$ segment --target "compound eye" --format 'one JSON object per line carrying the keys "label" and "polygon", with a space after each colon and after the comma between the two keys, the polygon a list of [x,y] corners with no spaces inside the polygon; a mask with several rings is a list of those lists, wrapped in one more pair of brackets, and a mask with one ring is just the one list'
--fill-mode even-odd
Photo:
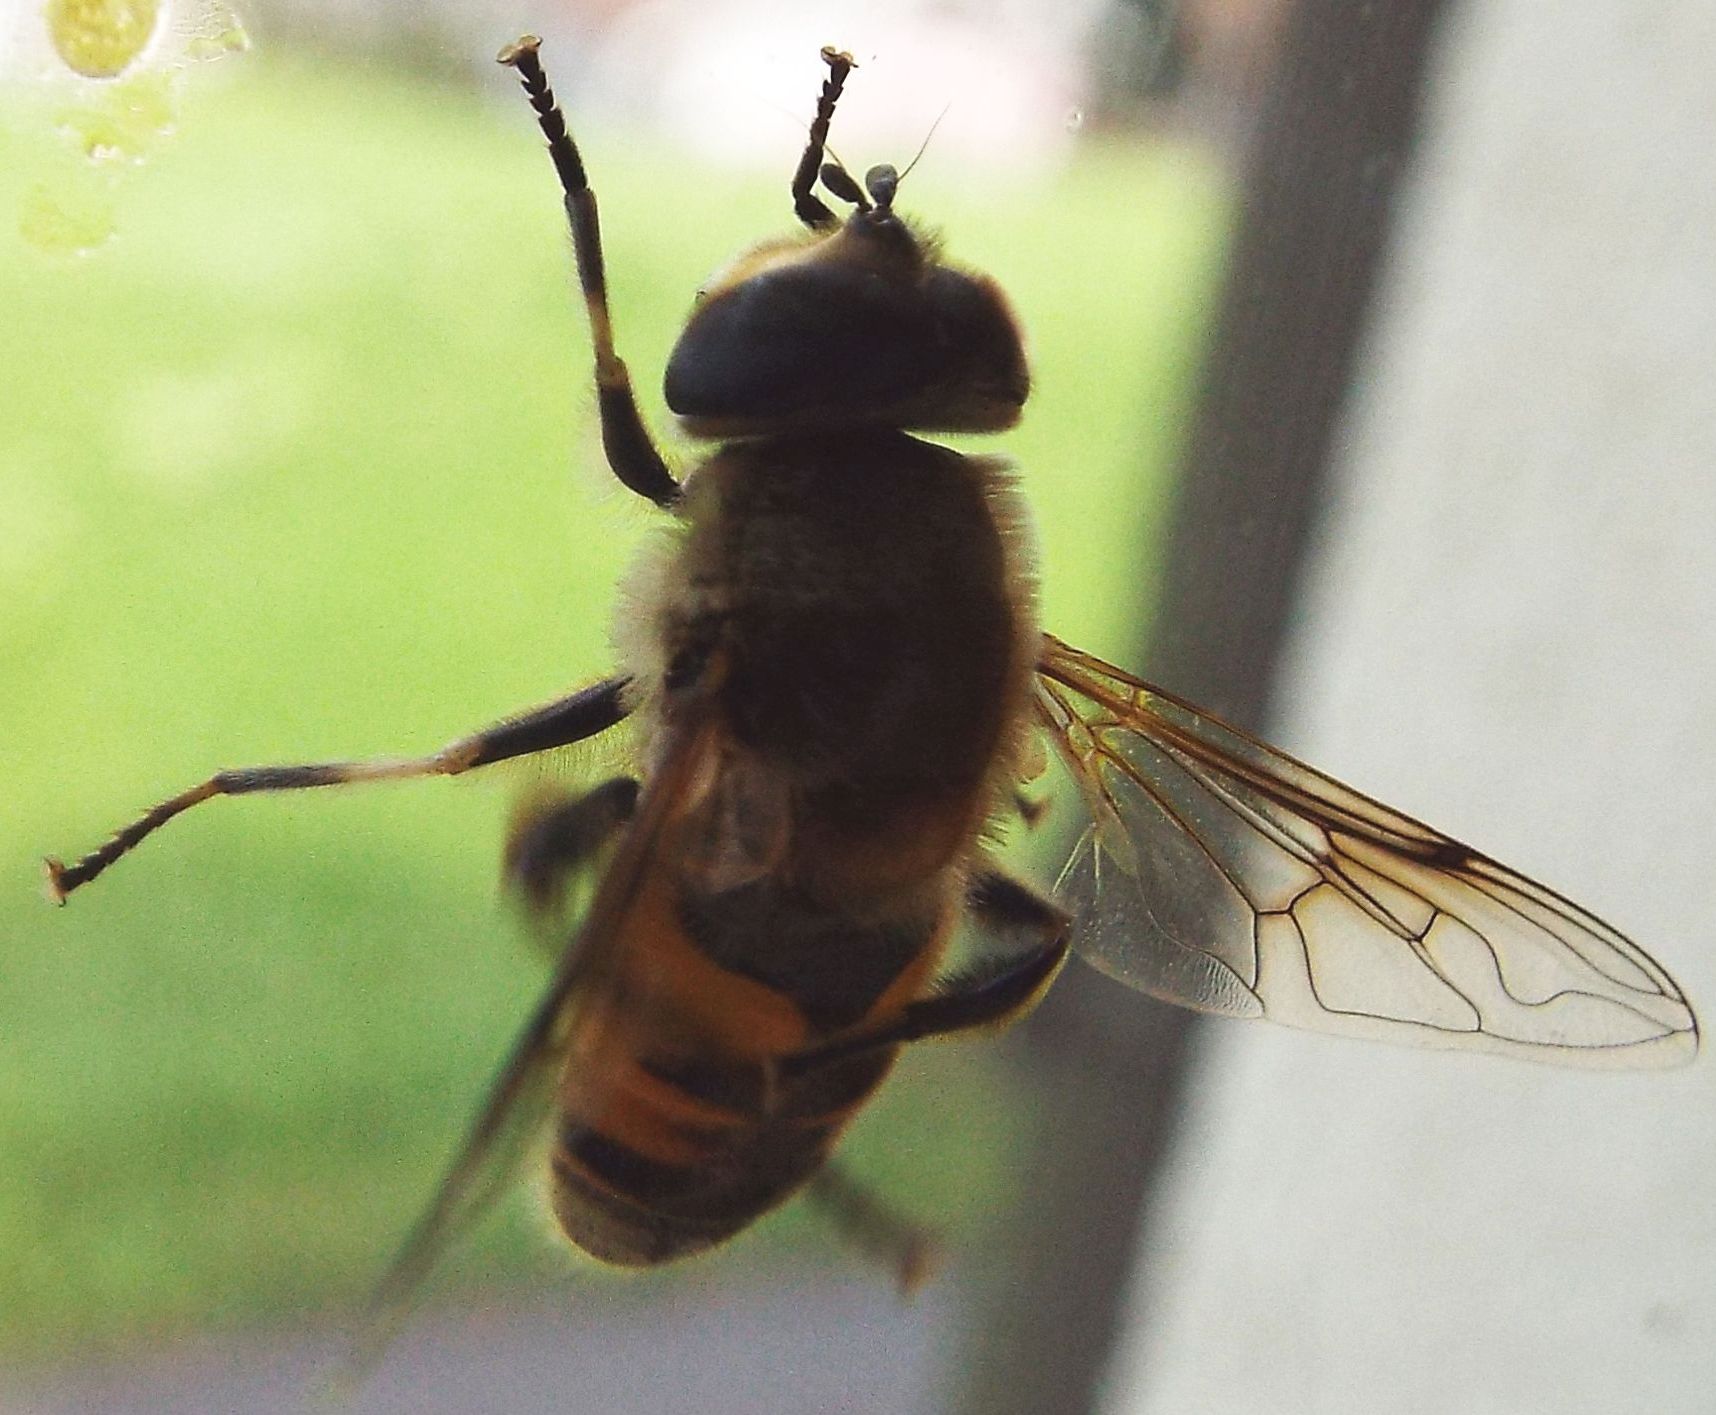
{"label": "compound eye", "polygon": [[665,382],[667,405],[680,416],[764,421],[822,416],[842,419],[885,408],[917,391],[932,375],[934,336],[927,309],[904,288],[874,279],[857,265],[798,266],[771,271],[730,287],[698,305],[669,360]]}

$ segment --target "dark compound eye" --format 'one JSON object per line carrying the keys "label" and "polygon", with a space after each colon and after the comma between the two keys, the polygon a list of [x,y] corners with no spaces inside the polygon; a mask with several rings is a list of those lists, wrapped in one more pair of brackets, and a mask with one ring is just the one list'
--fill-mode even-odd
{"label": "dark compound eye", "polygon": [[[715,293],[697,305],[670,359],[665,378],[666,400],[692,430],[734,435],[812,422],[880,422],[902,427],[981,431],[1012,425],[1028,393],[1029,381],[1018,333],[999,293],[989,281],[941,266],[895,273],[861,259],[837,258],[781,263]],[[909,232],[891,215],[881,218],[897,230],[869,232],[878,216],[859,214],[868,242],[910,240]]]}

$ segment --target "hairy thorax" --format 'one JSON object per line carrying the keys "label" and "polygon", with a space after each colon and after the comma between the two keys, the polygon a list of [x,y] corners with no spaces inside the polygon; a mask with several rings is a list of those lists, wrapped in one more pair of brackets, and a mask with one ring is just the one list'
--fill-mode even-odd
{"label": "hairy thorax", "polygon": [[633,658],[646,698],[657,696],[661,677],[718,649],[726,666],[719,708],[733,749],[784,785],[790,796],[795,869],[841,892],[898,887],[937,874],[969,849],[1008,770],[1023,718],[1036,635],[1029,557],[1005,473],[991,460],[969,458],[897,432],[878,430],[728,444],[689,478],[683,530],[641,578],[634,612],[649,640]]}

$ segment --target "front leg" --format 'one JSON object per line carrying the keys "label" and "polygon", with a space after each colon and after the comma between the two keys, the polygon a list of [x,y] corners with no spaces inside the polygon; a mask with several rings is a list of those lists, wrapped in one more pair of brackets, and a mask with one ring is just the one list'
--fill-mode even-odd
{"label": "front leg", "polygon": [[605,455],[617,478],[629,489],[665,507],[674,505],[680,489],[645,425],[634,394],[628,369],[615,349],[596,203],[580,154],[568,130],[540,62],[537,37],[525,36],[501,51],[497,61],[517,71],[545,138],[561,185],[574,247],[576,265],[594,343],[597,402]]}

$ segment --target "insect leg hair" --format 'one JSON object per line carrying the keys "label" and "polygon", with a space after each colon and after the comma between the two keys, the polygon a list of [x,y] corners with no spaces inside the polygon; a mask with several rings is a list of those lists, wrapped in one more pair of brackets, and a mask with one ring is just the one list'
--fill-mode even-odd
{"label": "insect leg hair", "polygon": [[933,1275],[942,1258],[941,1245],[933,1231],[914,1223],[856,1180],[838,1162],[830,1161],[817,1173],[805,1190],[806,1197],[827,1215],[844,1240],[860,1253],[893,1269],[901,1295],[911,1296]]}
{"label": "insect leg hair", "polygon": [[626,711],[622,695],[628,679],[615,677],[457,740],[439,751],[423,757],[228,769],[162,802],[117,832],[105,844],[68,866],[52,856],[44,862],[50,897],[59,904],[75,889],[91,881],[156,830],[187,809],[215,797],[437,775],[455,775],[477,767],[574,743],[595,735],[621,721]]}
{"label": "insect leg hair", "polygon": [[856,64],[850,54],[825,46],[820,53],[831,72],[823,84],[805,150],[794,173],[791,188],[795,213],[803,224],[815,230],[827,230],[839,225],[839,220],[826,204],[814,195],[813,188],[822,169],[824,150],[833,113],[847,77]]}
{"label": "insect leg hair", "polygon": [[1007,1026],[1025,1016],[1042,998],[1069,954],[1071,921],[1064,912],[1025,885],[997,872],[975,875],[968,888],[967,904],[978,923],[990,930],[1026,930],[1042,940],[1034,949],[941,981],[930,996],[906,1005],[893,1019],[883,1025],[838,1035],[777,1061],[776,1081],[792,1080],[824,1065],[885,1047],[975,1029]]}
{"label": "insect leg hair", "polygon": [[626,365],[615,352],[595,196],[589,186],[581,156],[568,131],[538,58],[539,38],[526,35],[500,51],[498,62],[516,69],[543,132],[564,193],[564,203],[573,239],[578,275],[591,326],[595,355],[595,377],[604,451],[614,474],[627,488],[665,507],[677,501],[680,489],[642,419]]}

